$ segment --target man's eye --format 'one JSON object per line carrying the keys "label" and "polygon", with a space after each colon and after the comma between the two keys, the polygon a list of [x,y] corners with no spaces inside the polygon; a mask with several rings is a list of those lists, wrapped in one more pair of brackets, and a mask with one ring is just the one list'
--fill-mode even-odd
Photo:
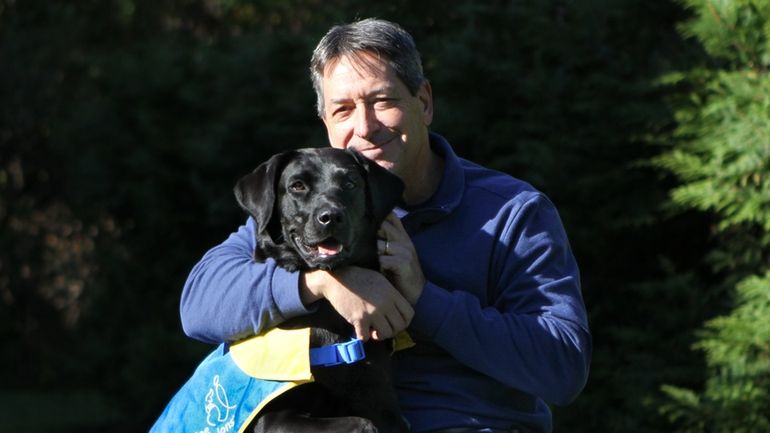
{"label": "man's eye", "polygon": [[394,105],[396,99],[392,98],[387,98],[383,97],[383,98],[376,99],[374,104],[376,109],[386,109]]}
{"label": "man's eye", "polygon": [[348,115],[352,111],[351,107],[345,106],[339,106],[333,111],[332,115],[335,117],[344,117]]}
{"label": "man's eye", "polygon": [[306,185],[301,181],[294,181],[294,182],[290,184],[289,189],[294,192],[304,192],[306,189]]}

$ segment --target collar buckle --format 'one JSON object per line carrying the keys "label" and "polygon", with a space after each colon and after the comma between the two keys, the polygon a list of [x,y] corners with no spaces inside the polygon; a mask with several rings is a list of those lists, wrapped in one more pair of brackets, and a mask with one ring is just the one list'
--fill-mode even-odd
{"label": "collar buckle", "polygon": [[322,366],[326,367],[347,364],[352,364],[366,358],[363,341],[358,339],[352,339],[347,342],[334,344],[310,349],[310,366]]}

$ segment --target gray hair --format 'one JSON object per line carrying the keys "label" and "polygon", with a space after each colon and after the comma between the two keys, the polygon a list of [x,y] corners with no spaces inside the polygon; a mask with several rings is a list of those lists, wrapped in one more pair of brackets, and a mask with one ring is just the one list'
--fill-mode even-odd
{"label": "gray hair", "polygon": [[344,57],[351,57],[366,67],[368,62],[361,54],[366,53],[372,53],[387,63],[406,86],[412,95],[416,95],[421,85],[425,82],[420,55],[410,34],[398,25],[385,20],[370,18],[348,24],[335,26],[322,38],[313,53],[310,68],[312,82],[317,98],[317,110],[319,117],[323,117],[324,110],[322,82],[324,70],[327,65]]}

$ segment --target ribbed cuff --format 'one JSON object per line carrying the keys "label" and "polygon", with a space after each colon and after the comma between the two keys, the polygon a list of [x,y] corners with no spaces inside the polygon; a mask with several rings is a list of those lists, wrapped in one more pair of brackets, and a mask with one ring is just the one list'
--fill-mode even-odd
{"label": "ribbed cuff", "polygon": [[430,282],[427,282],[419,299],[414,307],[415,314],[410,326],[413,329],[429,338],[433,338],[436,334],[445,320],[452,304],[452,294]]}
{"label": "ribbed cuff", "polygon": [[299,281],[300,272],[290,272],[280,267],[276,267],[273,273],[271,283],[271,290],[276,307],[283,318],[287,319],[306,314],[310,312],[303,303],[300,296]]}

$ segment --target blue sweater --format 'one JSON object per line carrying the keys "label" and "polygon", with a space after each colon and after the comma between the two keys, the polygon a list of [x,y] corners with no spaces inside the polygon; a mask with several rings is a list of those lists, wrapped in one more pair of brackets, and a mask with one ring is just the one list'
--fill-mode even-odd
{"label": "blue sweater", "polygon": [[[424,204],[408,209],[395,209],[415,245],[427,282],[417,304],[409,331],[418,346],[394,355],[394,379],[402,408],[415,433],[450,427],[490,427],[494,431],[551,432],[551,414],[547,404],[565,405],[575,399],[587,381],[591,352],[591,339],[580,289],[579,272],[558,214],[548,198],[524,182],[459,158],[443,138],[431,133],[432,148],[445,159],[445,171],[437,192]],[[309,312],[299,299],[298,273],[288,273],[271,261],[261,264],[253,262],[254,223],[251,219],[220,245],[207,252],[188,277],[181,299],[182,324],[188,336],[210,343],[230,341],[268,329],[289,318]]]}

